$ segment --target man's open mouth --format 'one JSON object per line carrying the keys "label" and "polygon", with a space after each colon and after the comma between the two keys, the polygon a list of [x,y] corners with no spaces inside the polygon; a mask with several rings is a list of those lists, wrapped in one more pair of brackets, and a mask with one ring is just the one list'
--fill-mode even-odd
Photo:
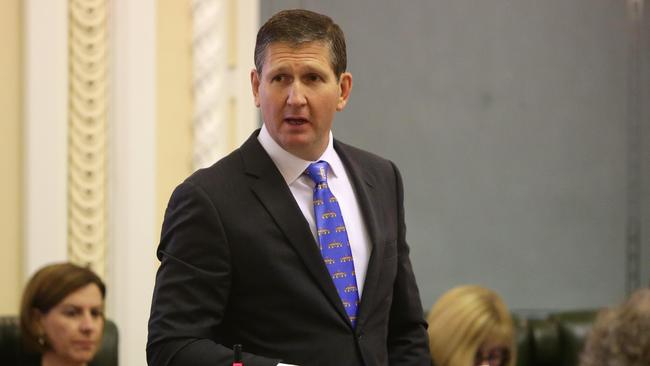
{"label": "man's open mouth", "polygon": [[285,118],[284,121],[291,125],[300,125],[304,124],[308,122],[307,119],[301,118]]}

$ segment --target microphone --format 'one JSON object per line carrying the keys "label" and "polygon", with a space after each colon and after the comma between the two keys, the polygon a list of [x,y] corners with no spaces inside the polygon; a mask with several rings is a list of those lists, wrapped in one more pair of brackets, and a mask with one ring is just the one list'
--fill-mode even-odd
{"label": "microphone", "polygon": [[234,353],[232,366],[243,366],[242,355],[242,345],[240,344],[234,344],[233,349]]}

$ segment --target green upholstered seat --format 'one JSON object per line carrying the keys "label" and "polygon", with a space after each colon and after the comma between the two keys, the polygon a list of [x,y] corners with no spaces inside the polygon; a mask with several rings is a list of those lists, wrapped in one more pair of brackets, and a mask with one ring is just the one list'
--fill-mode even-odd
{"label": "green upholstered seat", "polygon": [[597,310],[580,310],[549,313],[544,311],[542,316],[532,316],[528,313],[528,317],[516,314],[513,315],[517,339],[517,366],[577,366],[585,343],[597,314]]}
{"label": "green upholstered seat", "polygon": [[567,312],[554,313],[550,316],[550,320],[557,324],[559,335],[558,343],[561,345],[560,354],[561,363],[557,364],[561,366],[569,366],[578,365],[580,354],[584,347],[586,339],[592,327],[596,317],[597,311],[571,311]]}
{"label": "green upholstered seat", "polygon": [[[0,316],[0,364],[9,366],[20,365],[24,364],[28,360],[38,359],[38,355],[31,354],[25,351],[20,338],[20,330],[18,317],[14,316]],[[107,319],[105,323],[104,332],[100,349],[95,358],[89,365],[92,366],[118,366],[118,331],[115,323]]]}

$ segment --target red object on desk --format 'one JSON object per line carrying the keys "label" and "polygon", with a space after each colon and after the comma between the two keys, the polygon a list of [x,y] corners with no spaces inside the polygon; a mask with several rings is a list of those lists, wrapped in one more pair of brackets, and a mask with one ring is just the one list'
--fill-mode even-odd
{"label": "red object on desk", "polygon": [[233,349],[234,353],[232,366],[243,366],[242,355],[242,345],[240,344],[234,344]]}

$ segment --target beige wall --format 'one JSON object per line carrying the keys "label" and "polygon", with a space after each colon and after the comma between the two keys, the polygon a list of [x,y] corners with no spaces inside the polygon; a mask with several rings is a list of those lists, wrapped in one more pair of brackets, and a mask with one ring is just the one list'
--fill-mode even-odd
{"label": "beige wall", "polygon": [[22,56],[22,16],[21,0],[5,0],[0,13],[0,44],[3,45],[0,54],[0,114],[0,161],[0,221],[2,225],[0,229],[0,314],[17,314],[22,282],[22,257],[21,253],[22,209],[22,144],[21,118],[22,98],[22,70],[21,66]]}
{"label": "beige wall", "polygon": [[157,90],[157,135],[156,162],[157,174],[157,202],[158,228],[160,226],[169,197],[175,186],[192,172],[192,130],[191,119],[192,109],[191,86],[191,9],[189,0],[178,1],[158,1],[157,28],[157,70],[156,74]]}
{"label": "beige wall", "polygon": [[[0,308],[0,314],[17,314],[23,280],[22,275],[22,152],[23,148],[22,123],[22,11],[21,0],[6,0],[0,13],[0,44],[4,45],[0,57],[0,111],[2,118],[0,126],[0,174],[4,177],[0,182],[0,221],[2,225],[0,232]],[[191,37],[190,8],[189,1],[158,1],[157,46],[157,185],[158,228],[161,222],[170,193],[177,184],[191,172],[191,146],[192,140],[191,117],[191,55],[189,46]]]}
{"label": "beige wall", "polygon": [[[0,232],[0,306],[0,314],[17,314],[21,290],[24,280],[22,276],[22,154],[23,146],[22,127],[22,9],[20,0],[6,0],[0,15],[0,44],[4,45],[0,56],[0,105],[0,114],[2,118],[0,126],[0,174],[4,177],[0,182],[0,221],[2,225]],[[158,227],[161,222],[170,193],[177,184],[191,172],[191,145],[192,141],[191,116],[191,63],[189,43],[191,37],[190,8],[189,1],[158,1],[157,46],[157,175],[157,199]]]}

